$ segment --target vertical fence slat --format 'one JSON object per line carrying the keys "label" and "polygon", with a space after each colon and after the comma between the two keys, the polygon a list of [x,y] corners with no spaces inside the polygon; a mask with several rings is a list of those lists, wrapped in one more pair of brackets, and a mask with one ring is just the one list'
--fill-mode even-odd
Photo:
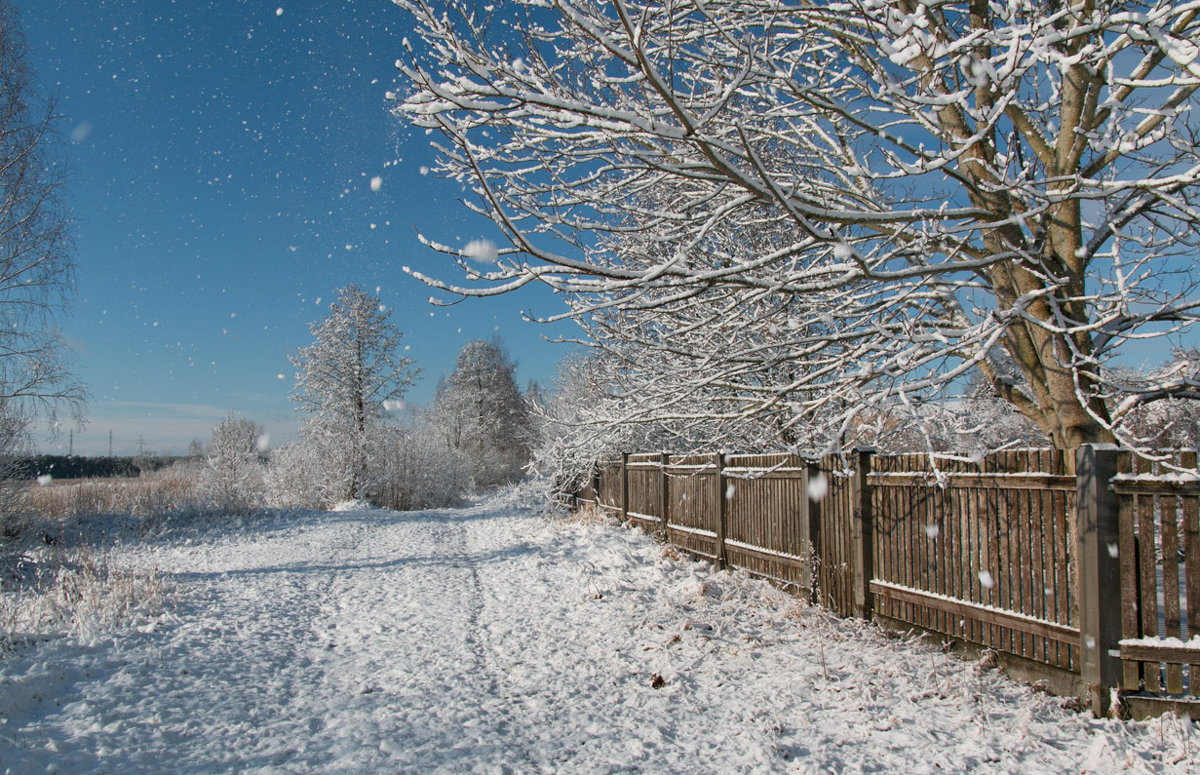
{"label": "vertical fence slat", "polygon": [[[1163,636],[1169,638],[1181,638],[1180,588],[1179,579],[1178,504],[1178,499],[1173,496],[1164,496],[1159,498],[1159,517],[1161,528],[1161,560],[1163,604],[1162,608]],[[1183,692],[1183,681],[1182,664],[1168,663],[1165,667],[1165,678],[1166,690],[1170,693],[1178,694]]]}
{"label": "vertical fence slat", "polygon": [[871,450],[859,449],[854,454],[855,468],[853,475],[853,540],[852,553],[853,603],[855,616],[869,620],[872,610],[872,595],[869,584],[873,577],[873,551],[871,543],[874,536],[874,527],[872,522],[871,493],[868,477],[871,469]]}
{"label": "vertical fence slat", "polygon": [[726,495],[726,481],[724,473],[725,465],[725,455],[718,452],[715,456],[717,485],[716,490],[716,500],[718,508],[717,536],[718,552],[718,567],[724,570],[728,565],[727,548],[726,544],[727,530],[728,499]]}
{"label": "vertical fence slat", "polygon": [[[1121,598],[1122,638],[1136,639],[1140,634],[1139,620],[1138,563],[1135,529],[1136,522],[1132,495],[1123,493],[1119,496],[1119,511],[1120,519],[1118,553],[1121,578]],[[1123,660],[1121,687],[1127,691],[1139,691],[1141,687],[1141,672],[1139,663],[1132,660]]]}
{"label": "vertical fence slat", "polygon": [[[1158,630],[1157,571],[1155,552],[1157,540],[1154,519],[1155,495],[1135,495],[1135,510],[1137,514],[1137,526],[1140,600],[1139,601],[1141,637],[1155,637],[1160,634]],[[1158,664],[1146,663],[1143,667],[1143,676],[1144,688],[1152,693],[1161,691],[1160,669]]]}
{"label": "vertical fence slat", "polygon": [[[1200,636],[1200,498],[1194,493],[1183,495],[1181,507],[1182,523],[1181,530],[1184,555],[1188,639],[1192,639]],[[1192,663],[1189,667],[1189,691],[1192,695],[1200,696],[1200,664]],[[1185,452],[1181,457],[1181,467],[1194,472],[1197,467],[1197,452]]]}
{"label": "vertical fence slat", "polygon": [[669,496],[670,490],[669,468],[670,458],[669,453],[663,452],[661,456],[660,487],[660,510],[661,525],[663,541],[669,540],[670,506],[670,500]]}
{"label": "vertical fence slat", "polygon": [[819,565],[821,561],[820,549],[821,531],[821,511],[820,502],[828,490],[821,490],[822,498],[814,498],[812,489],[814,477],[823,477],[816,462],[808,462],[806,466],[803,495],[805,516],[807,522],[804,536],[808,544],[805,555],[807,560],[808,599],[812,602],[819,602]]}
{"label": "vertical fence slat", "polygon": [[[1039,495],[1039,507],[1036,514],[1032,515],[1030,532],[1029,574],[1027,578],[1028,590],[1028,603],[1031,614],[1039,618],[1048,619],[1046,590],[1047,584],[1045,573],[1045,553],[1046,515],[1053,512],[1055,493],[1042,491]],[[1043,638],[1034,638],[1033,643],[1033,658],[1044,661],[1049,658],[1047,640]]]}

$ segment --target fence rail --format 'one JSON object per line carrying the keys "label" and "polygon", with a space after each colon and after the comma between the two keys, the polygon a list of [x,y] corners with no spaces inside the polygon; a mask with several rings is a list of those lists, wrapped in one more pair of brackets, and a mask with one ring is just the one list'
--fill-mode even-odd
{"label": "fence rail", "polygon": [[1166,467],[1114,449],[1086,447],[1073,455],[1048,449],[1001,452],[977,461],[932,460],[921,454],[877,455],[867,451],[812,460],[790,455],[709,455],[629,454],[601,468],[591,484],[578,494],[698,557],[769,579],[845,616],[864,616],[919,628],[997,652],[1029,677],[1052,677],[1056,686],[1088,697],[1096,713],[1107,713],[1111,689],[1120,689],[1127,707],[1144,714],[1163,704],[1197,713],[1200,703],[1200,481],[1195,453],[1177,453]]}

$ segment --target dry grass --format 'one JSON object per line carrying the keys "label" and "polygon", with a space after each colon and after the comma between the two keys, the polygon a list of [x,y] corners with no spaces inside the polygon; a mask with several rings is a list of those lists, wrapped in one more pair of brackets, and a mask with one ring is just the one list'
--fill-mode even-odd
{"label": "dry grass", "polygon": [[23,490],[24,507],[36,514],[59,520],[80,516],[112,514],[126,514],[138,517],[156,516],[169,512],[195,508],[200,500],[198,478],[192,470],[180,465],[137,478],[121,478],[51,481],[45,484],[31,483]]}
{"label": "dry grass", "polygon": [[135,517],[141,525],[169,514],[199,511],[200,497],[196,473],[185,467],[175,467],[138,478],[49,481],[15,485],[15,510],[4,518],[0,538],[0,654],[21,644],[69,634],[85,641],[128,625],[152,619],[162,613],[166,598],[163,575],[156,569],[122,568],[102,545],[106,542],[86,526],[90,517],[115,515]]}
{"label": "dry grass", "polygon": [[603,512],[595,503],[583,503],[579,508],[569,513],[567,521],[583,525],[594,525],[613,524],[614,520]]}
{"label": "dry grass", "polygon": [[0,585],[0,653],[7,652],[23,643],[69,634],[86,641],[126,625],[158,617],[165,609],[166,595],[163,577],[157,569],[131,569],[118,567],[106,552],[98,553],[84,546],[64,550],[57,546],[35,553],[21,555],[6,571],[6,577]]}

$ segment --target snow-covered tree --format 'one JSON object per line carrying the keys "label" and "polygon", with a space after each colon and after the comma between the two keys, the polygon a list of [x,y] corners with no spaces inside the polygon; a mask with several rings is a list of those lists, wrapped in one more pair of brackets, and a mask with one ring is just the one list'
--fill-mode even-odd
{"label": "snow-covered tree", "polygon": [[[1163,400],[1148,402],[1125,399],[1111,408],[1112,415],[1119,422],[1123,440],[1127,440],[1134,446],[1141,446],[1153,449],[1200,449],[1200,401],[1168,398]],[[1140,371],[1128,370],[1118,375],[1128,387],[1127,393],[1136,398],[1155,385],[1173,381],[1193,382],[1200,381],[1200,349],[1193,348],[1176,351],[1168,362],[1156,368]]]}
{"label": "snow-covered tree", "polygon": [[1185,335],[1197,320],[1200,170],[1200,21],[1196,2],[1091,0],[927,3],[914,0],[613,0],[520,0],[483,9],[460,3],[395,0],[412,15],[416,34],[399,68],[411,87],[397,98],[396,114],[441,133],[439,172],[470,183],[479,199],[471,205],[507,236],[491,264],[459,259],[471,284],[421,277],[434,286],[465,295],[489,295],[541,281],[575,301],[570,313],[592,326],[597,312],[620,310],[603,345],[628,360],[627,342],[644,342],[639,361],[664,365],[663,390],[636,409],[643,417],[680,415],[678,400],[709,393],[721,400],[685,411],[720,424],[762,412],[787,411],[787,426],[830,446],[855,442],[864,417],[900,411],[919,424],[930,404],[953,395],[975,371],[1060,448],[1113,439],[1120,432],[1109,407],[1198,398],[1196,375],[1178,371],[1139,385],[1119,380],[1113,362],[1149,338]]}
{"label": "snow-covered tree", "polygon": [[388,405],[401,399],[407,393],[417,373],[412,361],[401,354],[402,333],[390,320],[390,311],[383,309],[379,299],[354,285],[341,289],[326,318],[309,326],[315,341],[290,359],[297,370],[292,398],[307,416],[302,431],[306,442],[319,450],[341,499],[359,499],[367,496],[365,485],[372,434],[384,423]]}
{"label": "snow-covered tree", "polygon": [[264,465],[260,455],[266,445],[263,427],[231,411],[213,429],[207,452],[204,457],[201,478],[201,490],[212,506],[225,511],[242,511],[262,505],[264,501]]}
{"label": "snow-covered tree", "polygon": [[612,376],[605,367],[610,361],[599,352],[577,351],[560,360],[550,395],[529,404],[538,442],[532,452],[534,470],[560,490],[575,491],[590,478],[595,467],[606,458],[633,449],[641,450],[655,448],[641,443],[642,438],[635,438],[635,432],[646,429],[646,424],[610,422],[608,418],[618,413],[609,404],[616,400],[612,391]]}
{"label": "snow-covered tree", "polygon": [[338,477],[331,475],[329,464],[320,447],[302,438],[301,440],[272,449],[265,473],[265,485],[266,501],[269,506],[280,508],[328,509],[345,499],[344,482]]}
{"label": "snow-covered tree", "polygon": [[490,486],[520,478],[523,467],[530,459],[530,421],[525,401],[515,381],[515,366],[499,340],[473,340],[464,345],[458,356],[455,370],[440,380],[434,400],[433,420],[442,431],[450,447],[464,457],[476,486]]}

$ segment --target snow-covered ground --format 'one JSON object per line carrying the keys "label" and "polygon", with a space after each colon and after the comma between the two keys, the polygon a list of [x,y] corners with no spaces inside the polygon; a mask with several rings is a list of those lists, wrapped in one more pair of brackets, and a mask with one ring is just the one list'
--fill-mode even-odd
{"label": "snow-covered ground", "polygon": [[174,605],[161,621],[87,644],[67,637],[27,647],[0,661],[0,771],[19,773],[253,772],[718,773],[751,772],[1196,772],[1200,766],[1200,731],[1173,718],[1138,724],[1095,719],[1060,708],[1059,701],[919,642],[888,637],[860,622],[837,620],[756,582],[672,556],[641,534],[610,526],[549,521],[508,498],[458,510],[400,513],[366,509],[293,515],[150,542],[128,542],[114,551],[124,563],[158,566],[171,583]]}

